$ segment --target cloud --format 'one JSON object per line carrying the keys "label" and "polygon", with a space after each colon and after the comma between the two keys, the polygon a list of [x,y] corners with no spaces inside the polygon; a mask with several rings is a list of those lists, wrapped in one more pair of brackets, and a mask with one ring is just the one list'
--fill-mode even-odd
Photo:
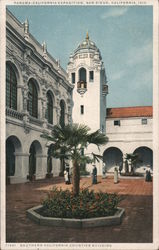
{"label": "cloud", "polygon": [[142,62],[146,63],[144,62],[151,61],[152,59],[152,51],[153,53],[152,48],[153,48],[152,46],[152,42],[150,41],[146,41],[144,45],[143,43],[143,46],[139,48],[132,48],[131,52],[130,50],[128,56],[127,65],[131,66],[142,63]]}
{"label": "cloud", "polygon": [[152,80],[153,82],[152,75],[153,77],[152,69],[148,69],[150,70],[145,71],[138,80],[138,82],[141,84],[138,84],[140,87],[150,89],[152,88],[152,82],[153,84]]}
{"label": "cloud", "polygon": [[121,16],[122,16],[127,12],[129,8],[127,7],[113,7],[108,11],[106,12],[101,15],[101,19],[106,19],[111,17],[114,18]]}
{"label": "cloud", "polygon": [[111,80],[115,81],[121,79],[126,73],[126,71],[124,70],[120,70],[122,71],[119,71],[112,75]]}

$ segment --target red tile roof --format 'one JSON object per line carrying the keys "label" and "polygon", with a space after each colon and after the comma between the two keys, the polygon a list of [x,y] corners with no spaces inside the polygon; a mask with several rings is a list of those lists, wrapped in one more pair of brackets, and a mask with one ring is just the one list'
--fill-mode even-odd
{"label": "red tile roof", "polygon": [[138,117],[152,117],[153,114],[153,110],[152,106],[137,106],[135,107],[128,107],[112,108],[107,108],[106,112],[107,114],[107,118],[121,118]]}

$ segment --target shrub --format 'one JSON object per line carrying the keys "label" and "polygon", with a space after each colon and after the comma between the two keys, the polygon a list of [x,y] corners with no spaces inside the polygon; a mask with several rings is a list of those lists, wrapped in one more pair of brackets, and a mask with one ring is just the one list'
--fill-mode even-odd
{"label": "shrub", "polygon": [[99,217],[108,216],[114,215],[117,209],[118,202],[122,199],[116,194],[109,194],[101,192],[95,193],[94,191],[90,191],[86,189],[81,190],[78,196],[74,196],[72,192],[68,190],[64,190],[55,188],[53,190],[48,193],[48,197],[42,202],[43,208],[41,212],[41,215],[48,217],[69,218],[76,218],[80,219],[85,218]]}

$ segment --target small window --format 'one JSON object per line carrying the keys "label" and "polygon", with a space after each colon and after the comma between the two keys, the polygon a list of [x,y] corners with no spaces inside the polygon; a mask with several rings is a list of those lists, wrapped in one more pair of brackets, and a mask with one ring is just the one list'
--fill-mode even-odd
{"label": "small window", "polygon": [[81,104],[80,109],[81,114],[84,114],[84,105],[82,105]]}
{"label": "small window", "polygon": [[93,82],[94,78],[94,71],[90,71],[89,74],[89,78],[90,82]]}
{"label": "small window", "polygon": [[115,120],[114,122],[114,126],[120,126],[120,120]]}
{"label": "small window", "polygon": [[72,73],[72,84],[76,83],[75,82],[75,73]]}
{"label": "small window", "polygon": [[141,119],[142,125],[146,125],[147,123],[147,119],[143,118],[142,121]]}

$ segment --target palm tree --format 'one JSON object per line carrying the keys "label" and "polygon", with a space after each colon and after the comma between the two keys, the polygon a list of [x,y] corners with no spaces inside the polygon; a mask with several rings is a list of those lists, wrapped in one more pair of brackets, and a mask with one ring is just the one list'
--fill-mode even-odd
{"label": "palm tree", "polygon": [[101,156],[93,153],[93,151],[91,155],[83,155],[81,154],[81,150],[88,147],[89,144],[95,144],[99,149],[99,146],[104,145],[107,141],[107,137],[98,130],[92,133],[89,133],[90,129],[88,126],[79,124],[74,124],[70,125],[68,124],[62,128],[61,126],[57,125],[54,126],[52,130],[51,135],[49,135],[45,133],[41,135],[44,139],[45,138],[53,143],[52,152],[52,156],[58,158],[62,158],[69,159],[72,161],[73,169],[73,176],[72,180],[73,184],[73,193],[75,196],[79,194],[80,178],[80,164],[83,163],[90,163],[97,160],[101,158]]}

